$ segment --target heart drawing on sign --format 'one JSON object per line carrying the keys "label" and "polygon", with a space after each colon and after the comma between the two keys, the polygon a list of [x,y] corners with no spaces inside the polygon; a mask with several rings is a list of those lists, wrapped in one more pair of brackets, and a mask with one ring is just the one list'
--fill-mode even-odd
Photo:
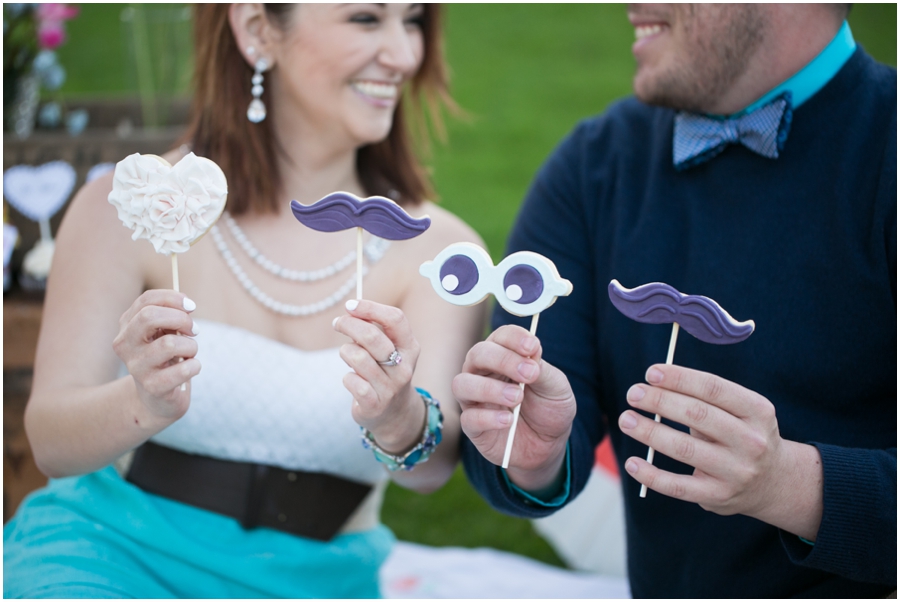
{"label": "heart drawing on sign", "polygon": [[32,221],[39,222],[48,220],[64,206],[74,188],[77,174],[71,165],[63,161],[54,161],[38,166],[20,165],[9,168],[4,172],[3,187],[5,198],[17,211]]}

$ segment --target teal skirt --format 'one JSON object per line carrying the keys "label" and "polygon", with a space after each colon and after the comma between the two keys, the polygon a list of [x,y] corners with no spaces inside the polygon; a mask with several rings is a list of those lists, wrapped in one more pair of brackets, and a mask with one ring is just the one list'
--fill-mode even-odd
{"label": "teal skirt", "polygon": [[379,598],[378,571],[396,539],[384,525],[365,532],[341,535],[325,543],[264,528],[245,530],[233,519],[146,493],[120,477],[112,466],[92,474],[55,480],[27,498],[4,529],[4,598],[248,598],[271,597],[294,598]]}

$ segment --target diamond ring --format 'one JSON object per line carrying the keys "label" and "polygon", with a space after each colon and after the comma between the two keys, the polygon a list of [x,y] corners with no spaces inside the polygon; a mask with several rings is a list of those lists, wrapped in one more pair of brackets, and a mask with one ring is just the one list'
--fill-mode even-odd
{"label": "diamond ring", "polygon": [[395,366],[401,363],[402,357],[399,352],[395,348],[391,353],[389,357],[386,361],[379,361],[378,364],[385,366]]}

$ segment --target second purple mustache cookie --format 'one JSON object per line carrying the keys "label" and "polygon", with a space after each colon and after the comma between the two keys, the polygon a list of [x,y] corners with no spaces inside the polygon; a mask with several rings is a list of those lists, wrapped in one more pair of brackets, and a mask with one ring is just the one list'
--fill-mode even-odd
{"label": "second purple mustache cookie", "polygon": [[[673,324],[666,364],[672,364],[679,330],[679,326],[700,340],[712,344],[731,344],[741,342],[750,336],[755,330],[755,324],[751,319],[740,323],[733,318],[714,300],[704,296],[683,294],[670,285],[658,282],[650,283],[627,290],[615,278],[608,286],[609,297],[614,306],[624,315],[638,322],[654,324]],[[654,450],[651,446],[648,450],[647,462],[653,464]],[[639,497],[646,497],[647,487],[642,485]],[[654,419],[658,423],[662,419],[658,413]]]}

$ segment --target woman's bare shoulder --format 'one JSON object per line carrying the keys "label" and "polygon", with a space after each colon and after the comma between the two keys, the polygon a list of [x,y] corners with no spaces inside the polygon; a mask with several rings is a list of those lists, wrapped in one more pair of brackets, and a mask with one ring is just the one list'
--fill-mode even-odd
{"label": "woman's bare shoulder", "polygon": [[112,188],[113,173],[109,172],[85,184],[77,193],[66,209],[57,237],[57,246],[68,252],[76,253],[91,252],[124,254],[129,256],[132,260],[140,254],[140,246],[131,241],[131,231],[119,220],[116,208],[107,200]]}
{"label": "woman's bare shoulder", "polygon": [[470,242],[484,247],[484,242],[477,232],[468,224],[458,216],[446,209],[432,202],[424,202],[417,207],[413,215],[417,217],[427,215],[431,220],[431,226],[424,236],[419,237],[428,247],[432,247],[435,254],[448,245],[457,242]]}

